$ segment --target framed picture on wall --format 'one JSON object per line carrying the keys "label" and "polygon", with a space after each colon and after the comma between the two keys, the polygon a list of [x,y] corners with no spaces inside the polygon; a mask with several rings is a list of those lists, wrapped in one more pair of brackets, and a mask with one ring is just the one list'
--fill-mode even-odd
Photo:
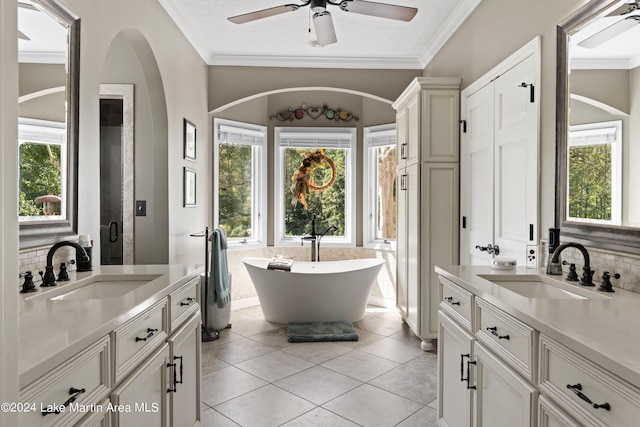
{"label": "framed picture on wall", "polygon": [[184,159],[195,161],[196,159],[196,126],[192,123],[186,119],[183,119],[183,133],[184,155]]}
{"label": "framed picture on wall", "polygon": [[183,207],[192,207],[196,206],[196,171],[190,168],[184,167],[183,170]]}

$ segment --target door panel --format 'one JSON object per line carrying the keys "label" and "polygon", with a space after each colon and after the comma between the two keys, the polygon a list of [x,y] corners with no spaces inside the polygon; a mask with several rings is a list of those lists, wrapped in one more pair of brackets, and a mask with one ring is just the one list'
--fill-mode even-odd
{"label": "door panel", "polygon": [[496,111],[495,124],[496,128],[495,141],[497,151],[495,181],[495,243],[499,245],[502,255],[515,258],[521,266],[526,263],[526,245],[537,242],[538,226],[537,214],[538,196],[538,104],[535,98],[531,100],[531,85],[536,85],[536,63],[535,56],[531,55],[495,80],[495,105]]}
{"label": "door panel", "polygon": [[485,246],[493,241],[493,168],[494,144],[493,82],[471,95],[462,101],[467,124],[466,133],[462,132],[461,147],[461,216],[464,217],[461,222],[461,256],[460,263],[466,265],[488,265],[492,257],[488,253],[477,250],[475,246]]}

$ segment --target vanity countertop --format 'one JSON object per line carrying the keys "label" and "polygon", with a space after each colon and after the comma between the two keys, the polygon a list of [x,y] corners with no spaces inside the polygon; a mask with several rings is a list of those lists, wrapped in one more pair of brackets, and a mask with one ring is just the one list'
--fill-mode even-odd
{"label": "vanity countertop", "polygon": [[[543,269],[537,269],[518,267],[514,270],[499,270],[486,266],[449,266],[436,268],[436,273],[458,284],[467,290],[531,326],[546,335],[556,340],[634,385],[640,388],[640,294],[616,288],[614,293],[597,292],[597,287],[584,287],[577,285],[571,285],[611,298],[577,299],[538,299],[525,297],[501,287],[479,276],[488,274],[525,275],[547,275]],[[562,280],[564,276],[546,276],[556,280]]]}
{"label": "vanity countertop", "polygon": [[[126,266],[94,266],[92,272],[70,273],[70,282],[60,282],[56,288],[39,288],[36,293],[20,294],[19,318],[20,326],[19,363],[20,387],[24,387],[50,370],[63,363],[77,352],[88,346],[117,327],[163,298],[203,271],[203,267],[195,265],[130,265]],[[95,299],[50,300],[43,296],[48,292],[59,292],[62,287],[73,286],[74,282],[101,274],[106,275],[153,275],[158,277],[121,296]]]}

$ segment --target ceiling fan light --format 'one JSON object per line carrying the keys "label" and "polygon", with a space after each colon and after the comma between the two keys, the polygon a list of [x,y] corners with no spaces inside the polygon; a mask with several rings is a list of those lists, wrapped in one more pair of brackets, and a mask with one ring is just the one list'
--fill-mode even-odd
{"label": "ceiling fan light", "polygon": [[314,28],[316,33],[317,41],[318,45],[323,46],[329,45],[337,42],[337,37],[334,26],[332,18],[330,13],[326,11],[314,14],[313,17]]}
{"label": "ceiling fan light", "polygon": [[634,27],[638,24],[640,24],[640,16],[634,15],[621,20],[600,31],[578,43],[578,46],[586,48],[595,48],[624,32]]}

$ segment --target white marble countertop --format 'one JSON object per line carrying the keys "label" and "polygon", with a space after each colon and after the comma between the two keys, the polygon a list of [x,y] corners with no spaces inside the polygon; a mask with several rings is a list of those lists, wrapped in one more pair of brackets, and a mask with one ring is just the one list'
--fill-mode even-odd
{"label": "white marble countertop", "polygon": [[[49,288],[38,288],[37,292],[20,295],[19,319],[20,325],[19,364],[20,388],[24,387],[50,370],[63,363],[79,351],[106,335],[115,328],[163,298],[201,272],[203,267],[195,265],[132,265],[128,266],[94,266],[92,272],[70,273],[70,282],[59,282],[58,286]],[[158,277],[123,295],[99,299],[53,300],[46,298],[45,294],[52,292],[59,293],[60,289],[68,286],[73,287],[73,283],[100,274],[106,275],[125,274],[134,274],[157,275]]]}
{"label": "white marble countertop", "polygon": [[453,281],[469,291],[522,321],[546,335],[562,343],[573,350],[634,385],[640,388],[640,294],[634,293],[616,288],[614,293],[603,293],[596,290],[600,282],[594,278],[595,287],[585,287],[563,281],[564,283],[611,298],[577,299],[536,299],[524,297],[499,286],[479,276],[489,274],[525,275],[538,274],[556,280],[562,280],[564,276],[547,276],[544,270],[520,267],[515,270],[498,270],[482,266],[449,266],[436,268],[436,273]]}

